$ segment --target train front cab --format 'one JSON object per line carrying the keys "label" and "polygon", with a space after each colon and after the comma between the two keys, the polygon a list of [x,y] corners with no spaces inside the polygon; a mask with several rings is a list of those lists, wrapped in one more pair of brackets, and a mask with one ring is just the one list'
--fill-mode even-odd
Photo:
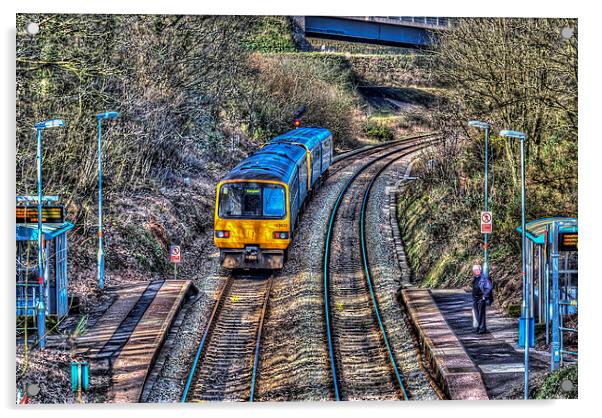
{"label": "train front cab", "polygon": [[280,182],[256,180],[242,181],[228,180],[219,183],[217,189],[216,204],[214,222],[214,243],[220,250],[220,261],[223,267],[230,269],[281,269],[284,265],[287,249],[291,241],[291,215],[288,183]]}

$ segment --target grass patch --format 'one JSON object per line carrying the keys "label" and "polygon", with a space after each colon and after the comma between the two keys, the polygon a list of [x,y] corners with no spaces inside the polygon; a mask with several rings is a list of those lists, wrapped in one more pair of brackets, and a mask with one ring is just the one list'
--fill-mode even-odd
{"label": "grass patch", "polygon": [[[534,399],[578,399],[578,366],[567,366],[569,367],[564,367],[554,372],[547,376],[543,383],[537,391]],[[562,389],[562,382],[566,380],[572,381],[572,389],[568,392]]]}

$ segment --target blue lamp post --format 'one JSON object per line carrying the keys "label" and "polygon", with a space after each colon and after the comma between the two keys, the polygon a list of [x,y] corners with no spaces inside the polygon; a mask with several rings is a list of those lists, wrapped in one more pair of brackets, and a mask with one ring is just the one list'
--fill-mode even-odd
{"label": "blue lamp post", "polygon": [[114,111],[100,113],[96,115],[98,127],[98,150],[99,180],[99,209],[98,232],[99,243],[97,267],[98,271],[98,278],[99,288],[103,290],[105,281],[104,272],[104,260],[105,256],[103,244],[103,234],[102,211],[102,204],[103,200],[102,193],[102,179],[103,175],[102,166],[102,144],[101,140],[102,136],[102,119],[110,119],[118,117],[119,113]]}
{"label": "blue lamp post", "polygon": [[38,193],[37,212],[37,218],[38,258],[38,284],[39,294],[37,306],[38,318],[38,339],[41,350],[45,348],[45,308],[44,297],[45,291],[44,284],[43,230],[42,232],[42,203],[43,199],[42,190],[42,130],[51,128],[64,126],[64,121],[57,119],[36,123],[35,126],[37,137],[37,189]]}
{"label": "blue lamp post", "polygon": [[[472,120],[468,122],[469,126],[475,127],[481,129],[485,130],[485,149],[484,172],[484,211],[488,211],[488,138],[489,134],[490,124],[480,121]],[[488,235],[490,234],[484,233],[484,252],[483,272],[486,277],[490,276],[489,275],[488,254]]]}
{"label": "blue lamp post", "polygon": [[525,214],[525,167],[524,144],[526,138],[526,134],[518,131],[502,130],[499,135],[506,137],[520,140],[521,146],[521,224],[522,258],[523,303],[523,313],[521,321],[524,321],[524,341],[525,345],[524,358],[524,399],[528,399],[529,395],[528,391],[529,385],[528,379],[529,377],[529,346],[531,341],[530,336],[531,331],[530,328],[530,295],[529,282],[526,276],[526,237]]}

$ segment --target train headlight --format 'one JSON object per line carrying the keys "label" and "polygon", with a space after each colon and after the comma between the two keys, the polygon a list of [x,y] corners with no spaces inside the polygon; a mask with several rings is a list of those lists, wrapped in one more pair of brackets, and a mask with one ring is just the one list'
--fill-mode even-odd
{"label": "train headlight", "polygon": [[289,233],[286,231],[277,231],[273,233],[273,238],[276,239],[288,239],[289,237]]}
{"label": "train headlight", "polygon": [[229,238],[230,236],[230,231],[226,230],[216,230],[216,232],[215,233],[217,238]]}

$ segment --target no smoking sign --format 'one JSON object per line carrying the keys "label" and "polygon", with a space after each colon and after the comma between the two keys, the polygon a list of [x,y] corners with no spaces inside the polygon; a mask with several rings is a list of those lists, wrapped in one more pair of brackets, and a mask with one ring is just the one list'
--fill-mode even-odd
{"label": "no smoking sign", "polygon": [[493,221],[492,212],[488,211],[484,211],[482,212],[481,213],[481,219],[480,217],[481,225],[481,233],[484,234],[488,234],[492,233],[492,223]]}
{"label": "no smoking sign", "polygon": [[170,262],[175,263],[180,263],[181,259],[180,246],[172,245],[170,248]]}

